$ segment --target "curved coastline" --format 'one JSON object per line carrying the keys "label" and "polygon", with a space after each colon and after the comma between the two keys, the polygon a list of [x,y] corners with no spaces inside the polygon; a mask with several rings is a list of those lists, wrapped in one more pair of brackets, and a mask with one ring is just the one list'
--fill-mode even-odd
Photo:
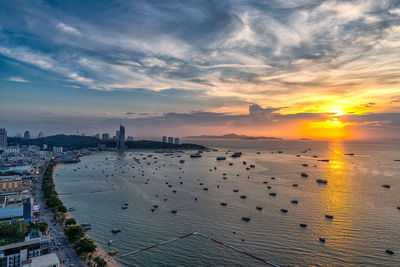
{"label": "curved coastline", "polygon": [[[98,243],[97,243],[92,239],[88,233],[86,233],[86,237],[87,236],[95,242],[96,246],[96,251],[93,253],[92,254],[94,257],[99,256],[103,258],[107,263],[107,266],[112,267],[122,267],[124,266],[112,257],[105,251],[100,247]],[[62,165],[64,163],[56,163],[58,164],[54,165],[52,171],[53,181],[55,184],[55,172],[57,168],[58,167]],[[70,214],[67,212],[65,215],[66,219],[71,218]]]}

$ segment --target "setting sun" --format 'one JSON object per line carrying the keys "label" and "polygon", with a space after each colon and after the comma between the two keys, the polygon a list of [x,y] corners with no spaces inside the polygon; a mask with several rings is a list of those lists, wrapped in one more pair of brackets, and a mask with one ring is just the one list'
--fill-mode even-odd
{"label": "setting sun", "polygon": [[347,126],[350,123],[345,123],[341,121],[337,118],[331,118],[333,119],[328,119],[324,121],[319,121],[307,122],[303,124],[301,128],[301,132],[302,136],[313,138],[324,139],[340,139],[349,138],[351,135],[351,133]]}

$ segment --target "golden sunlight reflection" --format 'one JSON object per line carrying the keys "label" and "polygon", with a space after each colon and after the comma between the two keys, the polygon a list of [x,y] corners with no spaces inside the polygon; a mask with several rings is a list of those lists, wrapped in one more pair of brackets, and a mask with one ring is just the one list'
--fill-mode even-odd
{"label": "golden sunlight reflection", "polygon": [[351,180],[348,176],[348,171],[343,149],[343,144],[339,141],[334,141],[329,146],[329,161],[323,173],[323,179],[327,179],[328,183],[321,191],[320,199],[321,203],[320,207],[322,215],[328,214],[334,216],[334,219],[331,221],[324,218],[327,222],[323,222],[324,227],[319,228],[317,235],[329,238],[329,245],[341,250],[347,249],[351,244],[348,243],[350,239],[346,237],[353,234],[347,230],[352,228],[352,217]]}

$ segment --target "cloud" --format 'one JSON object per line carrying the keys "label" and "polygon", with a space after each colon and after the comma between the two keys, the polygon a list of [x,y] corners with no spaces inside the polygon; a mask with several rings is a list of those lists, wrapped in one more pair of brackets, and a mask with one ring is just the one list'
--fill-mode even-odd
{"label": "cloud", "polygon": [[60,22],[60,23],[57,24],[57,28],[63,32],[66,33],[70,34],[79,35],[81,34],[80,31],[73,27]]}
{"label": "cloud", "polygon": [[10,78],[6,79],[7,81],[18,82],[22,82],[24,83],[29,82],[29,81],[21,77],[15,76],[11,77],[8,77]]}

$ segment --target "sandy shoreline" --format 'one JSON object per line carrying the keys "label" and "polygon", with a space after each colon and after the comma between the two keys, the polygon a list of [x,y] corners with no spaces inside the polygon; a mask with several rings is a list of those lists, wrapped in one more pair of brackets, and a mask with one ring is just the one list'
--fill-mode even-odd
{"label": "sandy shoreline", "polygon": [[[114,267],[123,267],[123,265],[121,264],[112,257],[106,252],[95,242],[96,246],[97,246],[96,251],[92,254],[93,258],[97,256],[99,256],[103,258],[107,263],[107,266]],[[57,163],[54,167],[53,165],[53,173],[52,171],[53,179],[54,184],[55,182],[55,178],[54,180],[55,175],[55,171],[58,166],[62,165],[61,163]],[[64,214],[66,218],[71,218],[70,214],[68,212]],[[94,241],[88,234],[87,236]]]}

